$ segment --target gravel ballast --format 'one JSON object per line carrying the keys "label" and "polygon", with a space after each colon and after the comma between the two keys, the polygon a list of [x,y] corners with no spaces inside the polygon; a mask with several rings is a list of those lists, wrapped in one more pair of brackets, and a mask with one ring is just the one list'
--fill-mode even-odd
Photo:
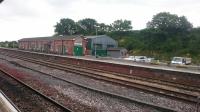
{"label": "gravel ballast", "polygon": [[[64,71],[53,69],[35,64],[34,64],[20,60],[7,57],[6,56],[7,60],[8,60],[17,65],[19,64],[23,66],[29,67],[36,70],[46,73],[68,80],[84,85],[112,92],[132,98],[164,106],[171,108],[175,108],[177,110],[181,112],[194,112],[196,108],[194,104],[187,103],[182,101],[179,101],[160,96],[159,96],[141,91],[136,89],[124,87],[117,85],[112,84],[107,82],[95,80],[87,77],[76,74],[70,73],[68,73]],[[33,70],[29,70],[19,67],[17,69],[23,70],[31,73],[32,77],[37,77],[39,80],[44,82],[49,86],[57,90],[59,93],[64,95],[70,97],[70,98],[90,107],[92,107],[98,110],[99,111],[114,111],[112,112],[119,111],[135,111],[146,111],[146,109],[145,109],[140,106],[133,104],[133,103],[121,100],[110,97],[92,92],[79,87],[77,87],[71,84],[67,84],[66,82],[58,81],[55,80],[43,75],[38,75],[40,74],[32,71]],[[9,64],[5,61],[1,60],[2,62],[6,63],[10,66],[15,66]],[[5,56],[0,56],[1,58],[5,58]]]}
{"label": "gravel ballast", "polygon": [[63,112],[65,111],[61,109],[50,102],[34,92],[33,91],[17,82],[13,79],[8,76],[7,77],[4,73],[0,72],[0,88],[7,96],[18,108],[21,112]]}

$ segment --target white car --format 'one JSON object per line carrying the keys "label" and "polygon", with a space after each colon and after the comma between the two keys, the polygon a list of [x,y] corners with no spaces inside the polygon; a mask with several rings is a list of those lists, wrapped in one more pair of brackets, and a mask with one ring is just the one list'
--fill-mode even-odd
{"label": "white car", "polygon": [[144,62],[150,63],[155,62],[155,58],[146,58],[148,59]]}
{"label": "white car", "polygon": [[175,64],[184,65],[191,64],[191,58],[181,57],[173,57],[173,60],[172,58],[171,64]]}
{"label": "white car", "polygon": [[147,62],[148,58],[145,56],[135,56],[134,61],[139,62]]}
{"label": "white car", "polygon": [[134,56],[130,56],[127,58],[123,58],[126,60],[130,60],[134,61]]}
{"label": "white car", "polygon": [[145,56],[129,56],[128,58],[124,58],[125,60],[129,60],[137,62],[145,62],[149,63],[153,61],[155,59],[153,58],[148,58]]}

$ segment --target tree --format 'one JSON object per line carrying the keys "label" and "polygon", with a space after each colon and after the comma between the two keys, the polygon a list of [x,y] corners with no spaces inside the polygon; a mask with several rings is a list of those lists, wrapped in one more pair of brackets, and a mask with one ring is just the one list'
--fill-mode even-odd
{"label": "tree", "polygon": [[3,41],[5,42],[0,42],[0,46],[3,47],[13,48],[17,48],[18,46],[18,45],[17,41]]}
{"label": "tree", "polygon": [[190,31],[188,30],[192,29],[192,24],[187,20],[185,16],[178,17],[177,15],[168,13],[169,12],[162,12],[160,13],[159,13],[155,15],[154,16],[152,20],[153,21],[148,22],[147,24],[147,28],[149,28],[158,29],[162,31],[166,31],[170,33],[179,32]]}
{"label": "tree", "polygon": [[116,20],[116,22],[115,20],[113,24],[112,22],[112,25],[113,31],[130,31],[132,29],[131,22],[132,21],[126,20]]}
{"label": "tree", "polygon": [[71,19],[67,18],[60,19],[60,22],[55,25],[55,32],[59,35],[70,35],[74,34],[76,30],[76,26],[75,22]]}
{"label": "tree", "polygon": [[100,23],[96,26],[98,26],[97,31],[98,29],[98,33],[99,33],[102,34],[100,33],[104,34],[111,31],[111,26],[107,25],[103,23]]}
{"label": "tree", "polygon": [[151,54],[155,54],[155,53],[159,55],[163,53],[164,54],[166,54],[166,56],[175,55],[179,53],[178,51],[182,51],[180,50],[183,49],[187,48],[189,37],[187,36],[192,28],[192,24],[187,20],[185,16],[178,17],[177,15],[168,13],[169,12],[162,12],[157,14],[156,13],[151,21],[147,23],[147,29],[143,30],[142,33],[144,38],[143,39],[145,47],[146,50],[151,52]]}
{"label": "tree", "polygon": [[181,16],[183,17],[179,17],[179,19],[180,23],[178,25],[181,31],[188,31],[192,29],[193,25],[189,22],[185,16]]}
{"label": "tree", "polygon": [[85,19],[79,20],[77,24],[79,26],[77,26],[79,30],[79,32],[82,32],[84,34],[95,34],[97,26],[97,21],[95,19],[87,18]]}
{"label": "tree", "polygon": [[81,23],[76,22],[75,25],[76,23],[76,27],[75,34],[85,34],[85,30],[87,30],[79,24]]}

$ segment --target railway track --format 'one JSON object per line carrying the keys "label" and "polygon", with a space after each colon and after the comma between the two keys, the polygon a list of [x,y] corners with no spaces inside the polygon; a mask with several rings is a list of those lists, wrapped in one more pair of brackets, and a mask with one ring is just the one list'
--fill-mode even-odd
{"label": "railway track", "polygon": [[131,87],[144,90],[150,92],[152,92],[158,94],[164,95],[168,97],[179,99],[186,101],[188,101],[194,103],[198,103],[198,99],[199,93],[200,93],[199,88],[179,86],[179,85],[167,83],[167,84],[160,83],[156,83],[159,81],[153,80],[154,81],[150,80],[150,81],[145,79],[136,77],[137,78],[130,77],[125,75],[125,76],[121,74],[115,74],[108,72],[94,69],[81,67],[76,65],[77,66],[67,65],[62,65],[66,63],[56,63],[55,61],[49,60],[41,60],[29,58],[26,58],[26,57],[22,55],[18,55],[14,54],[13,55],[7,54],[9,56],[21,59],[25,61],[29,61],[30,62],[35,63],[53,68],[54,68],[71,72],[78,74],[84,75],[90,77],[95,78],[99,80],[102,80],[110,82],[115,82],[115,83]]}
{"label": "railway track", "polygon": [[[49,67],[54,68],[71,72],[83,75],[101,80],[107,81],[110,82],[114,82],[118,84],[124,85],[135,88],[140,89],[158,94],[164,95],[173,98],[177,98],[182,100],[187,101],[194,103],[198,103],[197,96],[198,98],[198,94],[189,94],[192,92],[185,93],[185,91],[183,92],[176,91],[172,91],[168,89],[164,88],[159,88],[154,85],[152,88],[152,85],[147,85],[139,83],[136,81],[129,81],[125,78],[127,77],[117,77],[120,75],[115,76],[111,74],[104,73],[98,73],[103,71],[93,70],[92,72],[92,69],[86,70],[84,69],[86,68],[78,68],[78,70],[76,65],[76,67],[72,66],[64,66],[61,64],[54,64],[56,63],[49,60],[43,61],[45,60],[40,60],[28,58],[26,58],[22,55],[18,55],[14,54],[13,55],[7,54],[8,56],[20,59],[26,61],[27,61]],[[98,91],[93,88],[85,87],[84,88],[94,89],[92,90]],[[194,91],[195,88],[188,88]],[[172,111],[176,111],[172,109],[170,109],[167,111],[171,110]],[[104,90],[104,93],[108,94],[112,94],[110,93],[106,93]],[[122,97],[124,96],[116,96],[118,97]],[[149,105],[148,103],[144,105]],[[61,80],[64,80],[62,79],[58,78]],[[139,102],[141,101],[137,101],[135,102]],[[184,89],[184,88],[185,87],[181,88]],[[125,98],[127,99],[128,98],[124,97]],[[157,107],[161,108],[158,106],[157,106]],[[72,83],[74,82],[69,82]],[[152,105],[154,104],[149,104]],[[163,108],[165,107],[160,107]],[[5,53],[4,55],[6,55]],[[108,74],[106,75],[104,74]],[[80,84],[79,86],[81,86]],[[186,89],[188,89],[187,87]],[[143,103],[145,103],[144,101]]]}
{"label": "railway track", "polygon": [[[87,67],[81,66],[77,63],[78,64],[73,64],[73,65],[66,62],[62,62],[64,61],[62,59],[60,63],[57,59],[60,59],[60,56],[59,58],[55,56],[55,59],[53,58],[53,61],[52,58],[54,56],[42,54],[38,54],[40,55],[40,59],[36,54],[36,57],[30,57],[30,55],[34,55],[37,53],[33,52],[34,53],[25,51],[25,53],[26,54],[23,54],[24,51],[13,51],[21,54],[22,54],[26,56],[30,58],[33,58],[41,60],[47,60],[49,62],[60,64],[67,66],[75,67],[77,68],[81,68],[94,71],[106,73],[127,78],[135,79],[148,82],[155,83],[168,86],[174,87],[182,89],[191,91],[196,92],[194,91],[200,92],[200,90],[199,85],[194,85],[196,84],[190,85],[192,84],[188,85],[183,83],[179,83],[174,81],[173,82],[168,80],[157,79],[150,77],[145,77],[134,75],[121,74],[114,72],[107,71],[103,70],[101,70],[101,67],[98,69],[90,67],[89,68],[86,66]],[[12,50],[11,52],[13,53]],[[51,57],[50,59],[48,58]],[[15,53],[14,55],[16,55]],[[171,80],[173,80],[172,78]]]}
{"label": "railway track", "polygon": [[[196,92],[200,93],[200,88],[194,85],[192,86],[190,86],[182,84],[169,82],[168,81],[158,80],[151,78],[147,78],[135,76],[132,76],[124,74],[120,74],[107,71],[100,70],[98,69],[90,68],[82,66],[77,65],[73,65],[66,63],[60,62],[58,63],[57,61],[53,60],[46,60],[49,62],[56,63],[60,65],[70,66],[76,68],[80,68],[89,70],[97,72],[107,73],[108,74],[112,74],[116,76],[123,77],[129,79],[138,80],[146,82],[155,83],[161,85],[163,85],[173,87],[180,89],[188,90],[189,91]],[[14,57],[16,56],[15,54]]]}
{"label": "railway track", "polygon": [[71,112],[73,111],[68,108],[64,106],[58,102],[51,98],[42,93],[28,85],[22,81],[18,79],[13,76],[11,75],[13,74],[10,74],[6,71],[1,68],[0,69],[0,73],[2,73],[11,78],[22,85],[28,89],[32,91],[36,94],[38,95],[47,101],[53,104],[57,107],[66,112]]}
{"label": "railway track", "polygon": [[38,72],[44,75],[50,76],[52,78],[56,78],[54,79],[60,80],[65,82],[70,83],[72,84],[86,89],[89,90],[97,92],[101,94],[104,94],[109,96],[114,97],[118,99],[120,99],[132,102],[140,105],[149,107],[155,109],[159,111],[166,112],[176,112],[176,110],[170,108],[159,106],[161,105],[157,105],[150,103],[145,102],[138,100],[134,99],[120,95],[105,91],[94,88],[88,86],[80,85],[82,84],[75,83],[72,81],[66,80],[62,78],[57,77],[43,72],[32,69],[30,68],[26,68],[37,72]]}

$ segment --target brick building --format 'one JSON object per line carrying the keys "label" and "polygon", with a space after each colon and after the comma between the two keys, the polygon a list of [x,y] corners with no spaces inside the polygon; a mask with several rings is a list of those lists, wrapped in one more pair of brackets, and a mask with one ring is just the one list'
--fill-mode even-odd
{"label": "brick building", "polygon": [[71,36],[57,36],[45,37],[27,38],[20,39],[18,42],[19,42],[19,49],[29,50],[33,51],[42,52],[59,54],[68,55],[73,55],[77,56],[90,55],[107,56],[107,49],[110,48],[117,48],[118,44],[117,41],[106,35],[88,36],[73,35]]}
{"label": "brick building", "polygon": [[[86,39],[82,36],[76,35],[78,36],[61,36],[45,37],[27,38],[20,39],[18,42],[19,42],[19,49],[29,50],[41,52],[54,53],[59,54],[70,55],[74,55],[78,54],[81,55],[85,55],[86,47]],[[80,46],[81,50],[77,49],[76,50],[74,49],[77,45]],[[77,50],[81,53],[76,53],[76,51]]]}

